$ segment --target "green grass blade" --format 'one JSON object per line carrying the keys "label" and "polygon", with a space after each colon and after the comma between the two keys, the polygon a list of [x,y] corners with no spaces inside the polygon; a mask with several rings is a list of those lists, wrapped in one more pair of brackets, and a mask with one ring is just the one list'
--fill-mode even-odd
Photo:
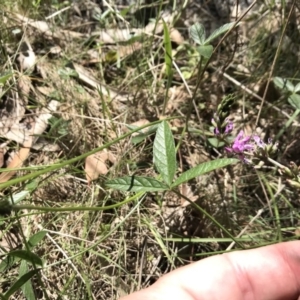
{"label": "green grass blade", "polygon": [[20,277],[13,285],[5,294],[4,296],[7,300],[11,296],[17,291],[29,280],[36,274],[40,271],[37,269],[33,270],[32,270]]}
{"label": "green grass blade", "polygon": [[117,190],[138,192],[142,191],[146,192],[161,191],[167,190],[168,188],[164,183],[157,180],[153,178],[146,177],[132,176],[124,176],[126,177],[117,178],[106,182],[106,186]]}
{"label": "green grass blade", "polygon": [[39,242],[43,240],[43,239],[47,233],[46,231],[40,231],[36,233],[30,237],[28,241],[28,245],[31,249],[36,246]]}
{"label": "green grass blade", "polygon": [[[84,159],[90,155],[94,154],[104,149],[106,149],[120,141],[130,136],[134,133],[139,131],[145,128],[159,124],[161,121],[159,120],[154,122],[146,124],[119,137],[101,146],[90,151],[80,155],[67,160],[61,160],[54,164],[48,166],[40,167],[43,169],[32,172],[23,176],[17,177],[5,182],[0,183],[0,190],[4,188],[9,187],[27,180],[31,180],[40,176],[47,173],[63,168],[65,166],[70,165],[74,163]],[[0,167],[0,172],[7,172],[12,170],[33,169],[31,168],[23,168],[1,169]],[[168,119],[175,119],[172,117]],[[1,210],[1,204],[0,207]]]}
{"label": "green grass blade", "polygon": [[171,40],[168,28],[166,23],[163,20],[164,36],[164,40],[165,58],[165,62],[167,79],[167,83],[163,108],[163,116],[165,113],[166,108],[168,101],[168,91],[172,83],[173,77],[172,60],[173,62],[172,53],[172,47]]}
{"label": "green grass blade", "polygon": [[174,139],[170,128],[167,122],[163,121],[159,126],[157,130],[154,142],[153,149],[153,156],[154,164],[157,169],[162,177],[165,183],[171,186],[173,180],[175,175],[176,169],[176,155]]}
{"label": "green grass blade", "polygon": [[236,163],[240,160],[233,158],[226,158],[224,159],[219,159],[203,163],[185,172],[173,183],[172,188],[177,186],[190,180],[196,177],[212,171],[226,166],[232,164]]}
{"label": "green grass blade", "polygon": [[[29,280],[24,283],[21,287],[21,289],[24,295],[27,300],[34,300],[36,299],[35,296],[32,285],[30,278]],[[27,262],[23,260],[21,263],[19,270],[19,276],[20,278],[27,273],[28,273],[28,267]]]}
{"label": "green grass blade", "polygon": [[165,22],[163,20],[164,36],[164,41],[165,55],[165,59],[166,73],[168,78],[172,77],[173,73],[172,68],[172,46],[169,31],[167,26]]}
{"label": "green grass blade", "polygon": [[30,252],[26,250],[16,250],[8,253],[9,256],[13,257],[20,258],[32,264],[38,265],[39,266],[43,266],[43,262],[41,258],[37,255],[32,252]]}

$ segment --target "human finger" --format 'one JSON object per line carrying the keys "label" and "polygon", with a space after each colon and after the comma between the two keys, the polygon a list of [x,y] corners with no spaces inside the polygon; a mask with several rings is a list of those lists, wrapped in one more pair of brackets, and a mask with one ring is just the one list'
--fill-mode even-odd
{"label": "human finger", "polygon": [[300,241],[283,243],[251,250],[233,252],[211,257],[178,269],[164,276],[153,285],[146,289],[120,299],[121,300],[165,300],[169,299],[176,300],[214,300],[212,299],[257,300],[287,300],[298,299],[300,296]]}

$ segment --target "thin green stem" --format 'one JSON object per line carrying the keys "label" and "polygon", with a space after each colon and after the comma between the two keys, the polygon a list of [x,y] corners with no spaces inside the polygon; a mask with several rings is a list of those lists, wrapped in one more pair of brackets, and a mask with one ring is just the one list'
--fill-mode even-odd
{"label": "thin green stem", "polygon": [[140,197],[141,197],[146,193],[144,192],[140,192],[129,198],[116,204],[100,207],[94,206],[96,207],[83,206],[63,207],[47,207],[31,205],[15,205],[11,206],[11,209],[17,211],[26,209],[29,210],[38,210],[44,212],[64,212],[85,211],[103,211],[116,208],[133,201]]}
{"label": "thin green stem", "polygon": [[190,199],[183,195],[181,193],[174,190],[172,190],[174,193],[188,201],[188,202],[202,213],[208,218],[225,233],[226,233],[229,238],[237,244],[243,249],[244,249],[244,247],[230,232],[215,219],[201,207],[194,202],[193,203]]}
{"label": "thin green stem", "polygon": [[[162,120],[158,120],[135,129],[127,133],[100,147],[94,149],[88,152],[68,160],[62,161],[44,168],[41,170],[36,171],[33,173],[28,174],[21,177],[15,178],[12,179],[6,182],[0,184],[0,190],[2,189],[27,180],[31,180],[38,177],[39,176],[59,169],[63,167],[67,166],[84,159],[87,157],[111,146],[128,137],[134,133],[139,131],[143,129],[160,123],[161,121]],[[170,120],[179,117],[171,117],[166,119],[164,120]],[[6,169],[7,173],[13,169]]]}

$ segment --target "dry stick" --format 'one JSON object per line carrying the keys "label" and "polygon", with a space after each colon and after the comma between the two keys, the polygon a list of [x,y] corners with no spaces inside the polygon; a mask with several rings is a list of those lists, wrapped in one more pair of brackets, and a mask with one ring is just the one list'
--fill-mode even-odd
{"label": "dry stick", "polygon": [[[190,101],[187,114],[186,119],[185,127],[188,128],[188,121],[190,118],[194,102],[193,98],[194,99],[196,95],[196,93],[200,85],[200,83],[209,64],[213,56],[216,52],[220,46],[223,42],[228,36],[235,28],[237,24],[241,21],[250,10],[254,7],[258,0],[255,0],[248,8],[236,21],[234,25],[223,37],[217,45],[213,51],[212,54],[206,63],[200,74],[195,88],[193,94],[192,101]],[[200,64],[197,64],[201,66],[201,62],[200,60]]]}
{"label": "dry stick", "polygon": [[262,102],[260,106],[256,121],[255,126],[257,126],[265,100],[269,87],[274,71],[276,63],[279,57],[281,46],[282,46],[283,40],[287,27],[288,24],[295,6],[295,0],[294,0],[291,8],[289,12],[289,14],[281,35],[280,38],[278,46],[276,50],[275,57],[274,57],[270,72],[267,82],[264,92]]}
{"label": "dry stick", "polygon": [[[266,207],[263,208],[257,211],[257,213],[244,228],[236,237],[236,238],[240,238],[248,229],[253,223],[256,219],[260,217],[263,212],[265,211]],[[274,196],[273,200],[274,199],[279,195],[284,188],[286,186],[282,185],[278,190]],[[227,251],[231,250],[234,246],[235,245],[235,241],[234,241],[227,247],[226,251]]]}
{"label": "dry stick", "polygon": [[140,266],[138,276],[138,282],[137,289],[140,290],[141,288],[142,278],[145,261],[146,256],[147,244],[147,236],[145,236],[142,245],[142,252],[140,262]]}

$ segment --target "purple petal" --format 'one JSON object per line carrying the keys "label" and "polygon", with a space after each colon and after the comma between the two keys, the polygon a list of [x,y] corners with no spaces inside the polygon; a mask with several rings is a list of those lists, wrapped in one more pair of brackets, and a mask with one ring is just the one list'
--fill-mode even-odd
{"label": "purple petal", "polygon": [[232,151],[234,150],[230,147],[225,147],[225,150],[230,153],[234,152]]}
{"label": "purple petal", "polygon": [[243,138],[244,137],[244,133],[242,129],[237,136],[235,140],[239,140]]}
{"label": "purple petal", "polygon": [[255,135],[254,134],[253,139],[258,147],[262,148],[266,145],[265,144],[261,139],[259,136]]}
{"label": "purple petal", "polygon": [[230,133],[233,129],[233,122],[231,121],[230,120],[226,126],[225,130],[225,134],[226,134]]}
{"label": "purple petal", "polygon": [[214,134],[217,135],[221,134],[220,133],[219,129],[217,128],[214,129]]}

